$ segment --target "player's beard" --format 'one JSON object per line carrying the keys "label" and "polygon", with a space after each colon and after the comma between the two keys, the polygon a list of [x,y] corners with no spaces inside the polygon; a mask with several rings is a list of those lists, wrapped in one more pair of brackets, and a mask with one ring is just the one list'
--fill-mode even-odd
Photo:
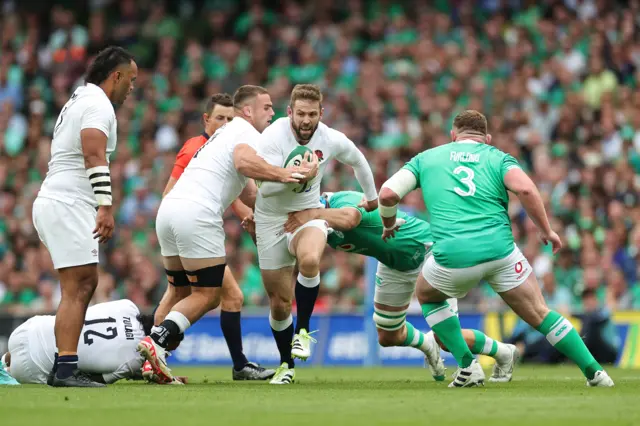
{"label": "player's beard", "polygon": [[296,125],[296,123],[292,121],[292,128],[294,132],[296,135],[296,139],[300,142],[309,142],[312,137],[317,129],[319,122],[315,124],[315,126],[312,125],[309,129],[303,129],[306,131],[310,131],[309,136],[305,138],[302,134],[302,130],[301,125]]}

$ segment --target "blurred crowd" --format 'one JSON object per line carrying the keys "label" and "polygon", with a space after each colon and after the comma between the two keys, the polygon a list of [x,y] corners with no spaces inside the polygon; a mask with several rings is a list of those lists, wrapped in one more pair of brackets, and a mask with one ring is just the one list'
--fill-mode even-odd
{"label": "blurred crowd", "polygon": [[[122,45],[134,54],[140,70],[135,91],[117,111],[119,145],[110,165],[117,213],[116,236],[101,252],[100,282],[95,302],[126,297],[143,307],[153,308],[166,287],[154,225],[155,215],[176,154],[183,141],[202,132],[201,113],[211,93],[232,92],[241,84],[262,84],[270,90],[277,116],[284,116],[291,88],[296,83],[318,83],[324,92],[324,123],[343,131],[366,153],[379,185],[419,151],[449,142],[449,132],[454,115],[464,109],[477,109],[487,114],[495,146],[517,157],[541,189],[554,228],[563,236],[566,248],[555,257],[537,240],[535,228],[514,198],[510,206],[516,239],[533,265],[548,299],[566,311],[639,309],[638,260],[640,251],[640,212],[638,197],[640,158],[640,1],[590,0],[454,0],[410,1],[364,0],[283,1],[187,0],[111,0],[31,2],[3,1],[0,22],[0,311],[23,313],[50,311],[57,306],[59,287],[48,253],[41,245],[31,223],[31,205],[47,170],[53,125],[62,106],[82,80],[88,60],[108,44]],[[349,311],[363,305],[365,283],[363,258],[333,251],[324,259],[319,309]],[[232,217],[226,223],[228,260],[243,289],[247,307],[265,305],[266,299],[257,265],[255,245]],[[349,169],[334,163],[325,175],[324,190],[353,189],[357,185]],[[501,310],[501,301],[483,286],[469,296],[465,306],[478,310]],[[405,198],[407,210],[428,219],[419,191]]]}

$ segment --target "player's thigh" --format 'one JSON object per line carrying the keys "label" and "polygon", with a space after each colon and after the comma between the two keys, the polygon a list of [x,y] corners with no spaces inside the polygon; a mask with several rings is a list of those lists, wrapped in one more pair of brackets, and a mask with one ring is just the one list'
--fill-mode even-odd
{"label": "player's thigh", "polygon": [[47,248],[50,254],[55,268],[58,269],[99,263],[99,247],[98,240],[93,237],[97,212],[93,207],[86,203],[80,201],[70,202],[65,202],[43,198],[37,198],[34,203],[32,214],[33,222],[40,239]]}
{"label": "player's thigh", "polygon": [[8,350],[11,354],[11,360],[10,373],[19,383],[26,384],[45,384],[47,377],[38,367],[33,360],[30,354],[29,335],[29,320],[18,327],[11,335],[8,342]]}
{"label": "player's thigh", "polygon": [[261,271],[277,271],[286,268],[291,268],[295,266],[296,260],[295,256],[289,251],[287,236],[282,232],[278,233],[278,231],[271,229],[262,229],[256,226],[256,237],[258,253],[258,260]]}
{"label": "player's thigh", "polygon": [[388,267],[382,263],[378,263],[376,274],[376,279],[374,297],[374,301],[376,304],[393,307],[401,307],[409,305],[415,290],[417,280],[420,274],[420,269],[409,271],[398,271]]}
{"label": "player's thigh", "polygon": [[91,298],[98,284],[98,271],[97,264],[90,264],[80,266],[66,267],[58,270],[62,298],[71,297],[83,299],[88,302]]}
{"label": "player's thigh", "polygon": [[292,302],[294,293],[293,280],[293,274],[294,270],[293,266],[288,266],[280,269],[268,270],[261,269],[261,273],[265,290],[272,303],[273,304],[282,303],[289,304]]}
{"label": "player's thigh", "polygon": [[548,308],[541,291],[535,275],[532,272],[523,283],[504,292],[498,293],[501,297],[511,308],[517,315],[534,328],[539,326],[549,312]]}
{"label": "player's thigh", "polygon": [[296,257],[298,261],[308,259],[319,262],[325,249],[328,233],[328,225],[326,221],[322,220],[311,220],[291,234],[287,234],[287,238],[289,242],[288,247],[290,252]]}
{"label": "player's thigh", "polygon": [[430,302],[441,302],[451,298],[460,298],[465,296],[482,278],[482,268],[475,266],[467,268],[448,268],[439,264],[432,255],[427,257],[423,265],[417,282],[416,291],[418,298],[421,303]]}

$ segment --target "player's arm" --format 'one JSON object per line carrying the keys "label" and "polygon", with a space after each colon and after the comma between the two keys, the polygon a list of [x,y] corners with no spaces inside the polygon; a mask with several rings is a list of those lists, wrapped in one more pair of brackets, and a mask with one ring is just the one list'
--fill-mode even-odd
{"label": "player's arm", "polygon": [[342,231],[347,231],[353,229],[359,225],[362,219],[362,215],[361,211],[354,207],[345,207],[341,208],[326,208],[309,209],[289,214],[289,218],[284,227],[285,231],[292,233],[303,225],[312,220],[325,220],[331,228]]}
{"label": "player's arm", "polygon": [[95,229],[93,230],[94,238],[99,239],[99,243],[104,243],[111,238],[115,224],[112,212],[112,191],[110,175],[106,154],[108,138],[115,116],[112,108],[106,108],[102,103],[95,103],[87,108],[84,112],[81,119],[81,144],[87,176],[91,185],[98,205],[98,212]]}
{"label": "player's arm", "polygon": [[511,165],[507,164],[503,179],[505,187],[516,195],[527,213],[541,233],[541,236],[545,244],[550,241],[553,247],[554,253],[560,249],[562,245],[559,237],[551,228],[546,212],[542,198],[535,184],[523,170],[515,164]]}
{"label": "player's arm", "polygon": [[288,169],[274,166],[266,162],[263,158],[259,156],[254,148],[247,144],[242,143],[235,146],[233,153],[233,159],[235,168],[242,174],[247,177],[257,180],[263,181],[287,183],[298,183],[302,176],[298,170]]}
{"label": "player's arm", "polygon": [[378,206],[378,195],[373,174],[364,154],[358,149],[354,143],[343,134],[336,131],[338,134],[337,140],[339,144],[339,149],[336,158],[339,162],[349,165],[353,168],[355,176],[365,195],[366,202],[362,206],[367,212],[375,210]]}
{"label": "player's arm", "polygon": [[379,197],[379,206],[378,210],[384,227],[383,240],[393,236],[400,225],[397,220],[397,216],[398,206],[402,198],[417,187],[418,183],[416,176],[410,169],[402,168],[397,172],[382,185]]}

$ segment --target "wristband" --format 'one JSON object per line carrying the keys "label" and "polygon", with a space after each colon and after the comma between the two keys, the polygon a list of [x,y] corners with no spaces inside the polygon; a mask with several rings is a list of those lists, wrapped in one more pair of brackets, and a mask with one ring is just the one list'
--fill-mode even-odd
{"label": "wristband", "polygon": [[378,208],[380,216],[384,218],[389,218],[395,216],[397,213],[398,203],[393,206],[385,206],[381,204],[379,204]]}
{"label": "wristband", "polygon": [[97,202],[99,206],[112,206],[112,194],[109,168],[105,165],[106,166],[97,166],[86,170],[86,173],[93,190]]}

